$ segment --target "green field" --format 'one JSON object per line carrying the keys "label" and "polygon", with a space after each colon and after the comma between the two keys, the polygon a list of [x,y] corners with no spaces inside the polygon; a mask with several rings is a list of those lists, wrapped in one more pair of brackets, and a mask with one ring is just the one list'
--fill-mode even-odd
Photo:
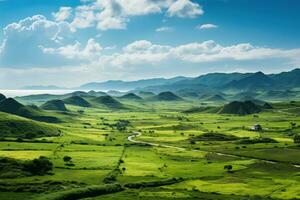
{"label": "green field", "polygon": [[[0,125],[9,129],[6,121],[16,121],[24,126],[24,130],[15,128],[12,132],[3,132],[0,144],[0,157],[12,158],[22,163],[45,155],[53,164],[53,169],[44,175],[31,175],[21,174],[17,171],[10,172],[17,176],[8,176],[0,164],[0,200],[17,199],[129,199],[187,199],[226,199],[230,200],[241,199],[300,199],[300,146],[294,142],[294,137],[300,130],[299,103],[293,103],[292,107],[289,102],[274,103],[272,110],[265,110],[257,114],[243,115],[232,115],[202,112],[186,113],[182,112],[198,105],[195,101],[157,102],[147,102],[124,99],[120,100],[123,109],[113,109],[103,106],[79,107],[72,105],[67,105],[68,115],[53,111],[45,111],[60,119],[60,123],[48,123],[34,121],[0,112]],[[37,129],[48,130],[49,133],[31,138],[22,137],[23,134]],[[254,124],[259,124],[263,127],[261,131],[250,130]],[[64,156],[71,156],[71,161],[63,161]],[[223,167],[230,166],[233,168],[228,170]],[[57,133],[58,129],[60,134],[51,134],[51,131]],[[268,137],[268,141],[259,139]],[[87,97],[88,102],[94,103]]]}

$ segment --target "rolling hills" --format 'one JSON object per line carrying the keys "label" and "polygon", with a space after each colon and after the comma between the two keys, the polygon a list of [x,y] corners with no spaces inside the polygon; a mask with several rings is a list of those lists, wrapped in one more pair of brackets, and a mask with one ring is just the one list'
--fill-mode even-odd
{"label": "rolling hills", "polygon": [[258,113],[262,111],[262,108],[251,101],[240,102],[238,101],[234,101],[225,105],[220,109],[218,113],[223,114],[233,114],[244,115]]}
{"label": "rolling hills", "polygon": [[87,107],[91,107],[92,105],[87,101],[83,98],[79,96],[73,96],[66,99],[63,99],[63,102],[66,104],[68,104],[76,106]]}
{"label": "rolling hills", "polygon": [[93,103],[99,106],[102,106],[113,109],[120,109],[124,108],[124,105],[120,102],[114,98],[110,96],[99,96],[101,97],[97,97],[91,100]]}
{"label": "rolling hills", "polygon": [[139,96],[133,93],[129,93],[124,95],[118,98],[121,98],[119,99],[132,100],[141,100],[143,99]]}
{"label": "rolling hills", "polygon": [[161,101],[179,101],[183,100],[182,98],[178,96],[171,92],[167,91],[166,92],[162,92],[155,96],[149,99],[152,99],[150,100]]}
{"label": "rolling hills", "polygon": [[29,106],[25,106],[14,99],[12,98],[8,98],[0,102],[0,111],[15,115],[21,116],[27,118],[39,121],[54,123],[57,123],[62,121],[55,116],[52,116],[49,114],[39,109],[34,109],[34,108]]}

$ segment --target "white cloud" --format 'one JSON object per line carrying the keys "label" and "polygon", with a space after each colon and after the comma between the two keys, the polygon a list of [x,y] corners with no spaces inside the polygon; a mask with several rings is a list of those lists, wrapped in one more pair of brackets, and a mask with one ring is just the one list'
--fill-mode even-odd
{"label": "white cloud", "polygon": [[[243,63],[249,63],[248,61],[262,64],[263,63],[273,67],[278,68],[291,63],[295,63],[299,66],[300,49],[279,49],[253,46],[253,45],[246,43],[224,46],[213,41],[197,42],[174,46],[155,44],[146,40],[142,40],[136,41],[125,46],[118,51],[114,49],[111,54],[110,47],[103,47],[93,39],[89,39],[85,45],[79,42],[55,47],[38,47],[42,54],[38,54],[33,58],[43,58],[47,57],[51,67],[44,68],[38,63],[33,63],[30,68],[0,68],[0,72],[1,76],[0,83],[4,87],[28,84],[52,84],[74,86],[74,82],[78,84],[91,81],[100,80],[115,79],[119,78],[123,79],[147,77],[151,76],[176,75],[196,75],[195,73],[217,70],[234,70],[231,67],[249,70],[253,68],[243,68]],[[16,79],[12,85],[8,83],[12,76]],[[74,61],[70,67],[70,62],[60,63],[63,61]],[[57,59],[58,63],[51,61]],[[212,67],[219,66],[219,68],[209,68]]]}
{"label": "white cloud", "polygon": [[54,16],[55,21],[64,21],[70,18],[72,14],[72,8],[70,7],[60,7],[59,11],[55,13],[52,13],[53,18]]}
{"label": "white cloud", "polygon": [[71,25],[72,27],[77,28],[83,29],[84,28],[88,28],[94,26],[95,22],[94,23],[95,19],[94,7],[90,6],[79,6],[78,8],[77,6],[75,13],[75,17],[72,22]]}
{"label": "white cloud", "polygon": [[200,29],[213,29],[218,28],[218,26],[214,24],[201,24],[203,25],[199,25],[195,28]]}
{"label": "white cloud", "polygon": [[[213,41],[198,42],[185,44],[177,46],[173,46],[154,44],[146,40],[139,40],[125,46],[118,52],[114,47],[103,47],[93,39],[89,39],[86,44],[82,44],[78,41],[74,41],[72,29],[70,24],[66,22],[57,22],[48,20],[42,15],[35,16],[26,18],[16,23],[9,24],[4,30],[4,39],[0,47],[0,67],[13,67],[17,68],[32,67],[54,67],[72,65],[79,65],[83,64],[109,67],[113,66],[117,68],[126,66],[129,67],[137,65],[160,65],[164,62],[174,63],[183,62],[189,64],[198,63],[217,62],[227,60],[231,61],[262,60],[272,58],[283,58],[295,63],[299,61],[300,49],[295,49],[287,50],[258,47],[245,43],[228,46],[223,46]],[[166,31],[169,27],[161,27],[160,31]]]}
{"label": "white cloud", "polygon": [[160,27],[155,30],[157,32],[169,32],[173,31],[173,28],[172,27],[168,27],[164,26],[165,27]]}
{"label": "white cloud", "polygon": [[300,49],[296,49],[286,50],[256,47],[248,43],[243,43],[230,46],[223,46],[211,40],[200,43],[191,43],[172,47],[172,46],[152,44],[151,42],[144,40],[136,41],[124,47],[122,52],[111,55],[107,55],[99,58],[99,62],[107,66],[111,65],[117,67],[136,65],[151,65],[156,64],[159,66],[163,62],[173,63],[182,62],[187,64],[206,63],[210,63],[222,61],[243,61],[264,60],[274,58],[286,59],[292,61],[297,59],[300,55]]}
{"label": "white cloud", "polygon": [[0,60],[0,66],[5,67],[21,67],[42,66],[46,66],[54,64],[57,65],[61,64],[62,65],[66,64],[64,60],[60,59],[54,59],[53,57],[45,56],[39,47],[40,45],[47,46],[60,46],[66,43],[70,38],[72,34],[72,30],[67,22],[56,22],[48,20],[42,15],[34,15],[36,16],[29,17],[19,21],[19,22],[7,25],[4,29],[4,39],[1,45]]}
{"label": "white cloud", "polygon": [[203,9],[202,8],[199,4],[191,2],[190,0],[178,0],[170,6],[167,12],[170,17],[175,16],[183,18],[189,17],[187,18],[194,18],[200,15],[203,15],[204,13]]}
{"label": "white cloud", "polygon": [[42,51],[46,54],[57,54],[65,57],[68,59],[72,59],[89,60],[91,61],[98,58],[101,54],[102,49],[103,49],[100,44],[96,42],[93,38],[92,38],[87,41],[87,43],[83,48],[81,43],[77,41],[73,44],[72,45],[68,45],[56,48],[46,48],[42,46],[41,47]]}
{"label": "white cloud", "polygon": [[132,16],[139,16],[166,12],[169,17],[177,16],[183,18],[192,18],[203,14],[202,7],[198,3],[194,3],[189,0],[123,0],[95,0],[86,2],[86,4],[79,6],[75,9],[75,16],[71,24],[75,28],[82,28],[95,27],[101,30],[116,29],[126,29],[127,24]]}

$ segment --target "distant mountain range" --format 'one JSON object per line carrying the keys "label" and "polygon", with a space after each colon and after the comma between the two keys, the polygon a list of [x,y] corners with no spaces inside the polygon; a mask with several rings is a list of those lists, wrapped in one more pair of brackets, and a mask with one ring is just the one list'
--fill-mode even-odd
{"label": "distant mountain range", "polygon": [[104,82],[94,82],[85,84],[79,87],[78,89],[83,90],[119,90],[124,91],[147,87],[150,86],[156,86],[166,84],[170,84],[183,80],[187,80],[190,78],[179,76],[181,77],[176,77],[168,79],[162,78],[145,79],[141,80],[134,81],[130,81],[112,80]]}
{"label": "distant mountain range", "polygon": [[145,87],[141,90],[145,91],[153,92],[170,91],[177,92],[181,91],[190,92],[196,92],[221,91],[235,91],[239,92],[246,91],[286,90],[292,90],[290,89],[300,88],[300,69],[295,69],[288,72],[284,72],[277,74],[271,74],[267,75],[262,72],[250,73],[214,73],[200,76],[195,78],[183,80],[171,83],[154,86]]}
{"label": "distant mountain range", "polygon": [[[168,79],[162,78],[145,79],[134,81],[130,81],[112,80],[104,82],[94,82],[85,84],[77,88],[72,88],[78,90],[94,90],[98,91],[102,90],[106,91],[111,90],[128,91],[137,92],[142,91],[160,93],[158,92],[168,91],[184,93],[200,92],[215,91],[238,91],[277,90],[290,90],[296,88],[300,88],[300,69],[295,69],[291,71],[274,74],[264,74],[263,72],[249,73],[212,73],[193,78],[190,78],[181,76]],[[24,89],[43,90],[52,90],[65,89],[55,86],[29,86]]]}

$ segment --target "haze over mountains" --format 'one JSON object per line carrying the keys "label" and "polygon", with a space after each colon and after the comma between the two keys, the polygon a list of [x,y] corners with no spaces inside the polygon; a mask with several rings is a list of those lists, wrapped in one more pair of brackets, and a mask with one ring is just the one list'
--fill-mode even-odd
{"label": "haze over mountains", "polygon": [[[264,74],[263,72],[249,73],[212,73],[191,78],[181,76],[168,79],[163,78],[145,79],[134,81],[130,81],[112,80],[104,82],[96,82],[88,83],[73,89],[82,90],[102,90],[106,91],[111,90],[130,91],[128,90],[155,92],[170,91],[177,92],[181,90],[188,90],[200,92],[203,91],[220,91],[229,90],[240,91],[263,90],[290,90],[294,88],[300,87],[300,69],[295,69],[291,71],[274,74]],[[31,86],[24,89],[32,89],[41,90],[62,89],[61,87],[53,86]]]}

